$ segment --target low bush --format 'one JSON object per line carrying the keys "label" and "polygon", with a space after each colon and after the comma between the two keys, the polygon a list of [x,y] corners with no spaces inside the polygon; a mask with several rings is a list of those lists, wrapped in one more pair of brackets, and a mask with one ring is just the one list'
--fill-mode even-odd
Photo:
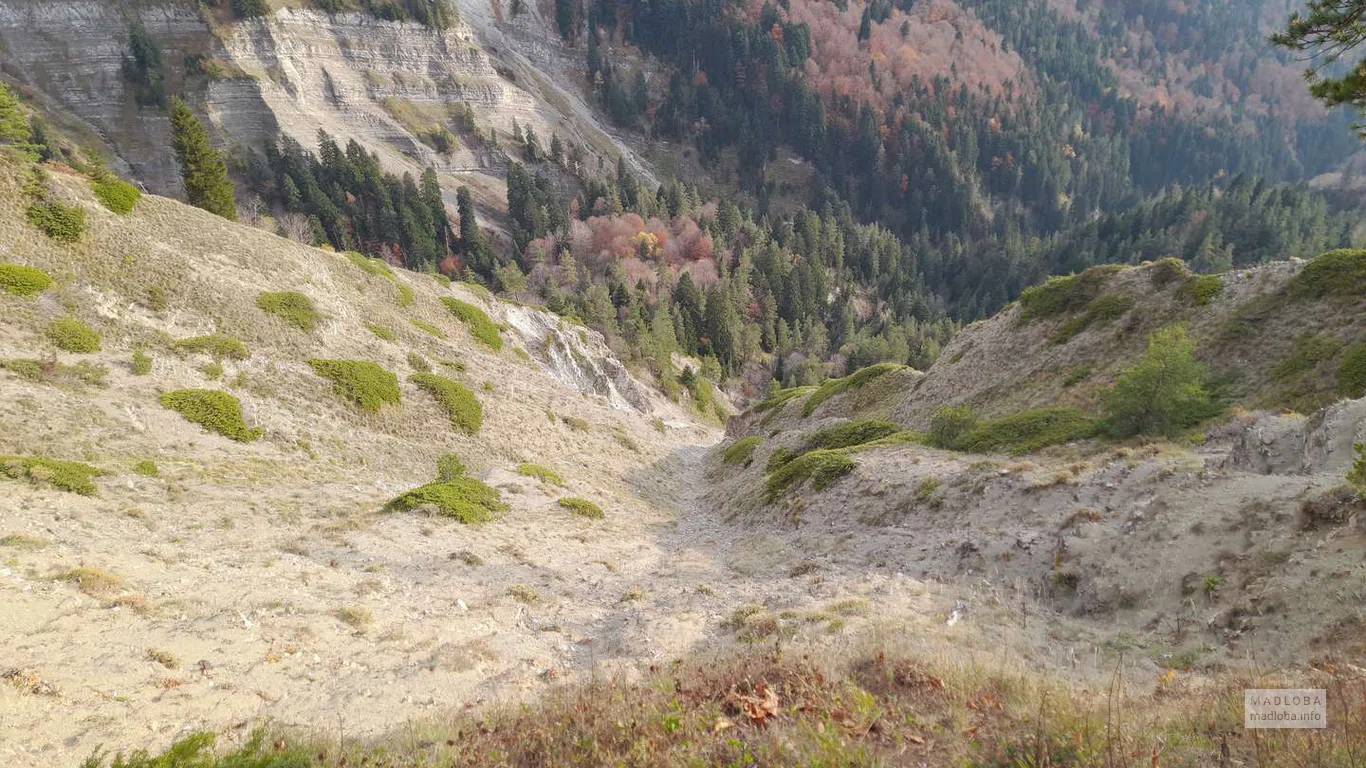
{"label": "low bush", "polygon": [[1147,351],[1136,363],[1121,374],[1108,395],[1106,427],[1114,434],[1121,436],[1140,434],[1160,434],[1170,437],[1217,413],[1219,409],[1205,388],[1206,368],[1194,355],[1194,344],[1187,336],[1183,326],[1175,325],[1155,332],[1150,337]]}
{"label": "low bush", "polygon": [[1113,273],[1125,269],[1120,265],[1103,265],[1090,268],[1077,275],[1051,277],[1044,284],[1024,289],[1020,296],[1021,320],[1026,321],[1050,317],[1079,310],[1098,297]]}
{"label": "low bush", "polygon": [[467,468],[457,454],[444,454],[437,460],[437,482],[450,482],[467,474]]}
{"label": "low bush", "polygon": [[206,354],[218,359],[246,360],[250,355],[249,350],[243,342],[233,336],[222,334],[211,334],[175,341],[175,348],[181,351],[196,354]]}
{"label": "low bush", "polygon": [[376,324],[366,322],[365,327],[378,338],[387,341],[395,341],[398,335],[390,328]]}
{"label": "low bush", "polygon": [[104,387],[109,371],[106,366],[88,361],[79,361],[70,365],[50,360],[42,360],[27,358],[0,360],[0,369],[5,369],[26,380],[56,385],[81,384]]}
{"label": "low bush", "polygon": [[47,335],[50,341],[61,350],[79,354],[89,354],[101,351],[101,339],[100,334],[87,324],[74,317],[65,317],[52,322],[47,329]]}
{"label": "low bush", "polygon": [[889,436],[900,431],[900,427],[892,422],[877,420],[860,420],[821,429],[805,441],[805,450],[822,449],[837,449],[860,445]]}
{"label": "low bush", "polygon": [[1358,343],[1349,348],[1345,354],[1336,374],[1336,390],[1339,395],[1348,398],[1358,398],[1366,396],[1366,343]]}
{"label": "low bush", "polygon": [[132,374],[140,376],[148,375],[152,372],[153,366],[153,359],[142,350],[138,349],[133,352],[131,363]]}
{"label": "low bush", "polygon": [[1332,337],[1314,334],[1302,334],[1293,341],[1291,353],[1271,370],[1274,377],[1287,378],[1313,369],[1321,362],[1335,357],[1345,343]]}
{"label": "low bush", "polygon": [[497,490],[474,478],[459,476],[449,480],[434,482],[409,491],[390,501],[386,506],[387,510],[407,511],[431,506],[438,514],[453,518],[465,524],[476,524],[491,521],[501,512],[507,509]]}
{"label": "low bush", "polygon": [[585,499],[574,497],[564,497],[557,500],[559,506],[568,510],[575,515],[591,519],[605,519],[605,513],[597,504]]}
{"label": "low bush", "polygon": [[866,367],[842,378],[826,380],[807,398],[803,406],[803,417],[809,416],[823,403],[830,398],[847,391],[860,389],[874,379],[891,372],[905,368],[906,366],[889,363],[882,363]]}
{"label": "low bush", "polygon": [[794,459],[801,455],[801,451],[794,448],[785,447],[781,447],[772,451],[765,466],[765,473],[773,473],[790,462]]}
{"label": "low bush", "polygon": [[179,413],[189,421],[218,434],[239,442],[252,442],[264,434],[262,429],[248,427],[244,419],[239,399],[229,393],[216,390],[192,389],[182,389],[165,393],[158,399],[162,406]]}
{"label": "low bush", "polygon": [[84,231],[86,216],[85,210],[77,206],[69,206],[54,200],[42,200],[29,205],[25,211],[28,221],[49,237],[60,242],[74,242],[79,240]]}
{"label": "low bush", "polygon": [[83,463],[30,456],[12,456],[0,456],[0,476],[18,480],[25,480],[38,487],[50,486],[59,490],[85,496],[96,496],[98,491],[92,479],[106,474],[101,470]]}
{"label": "low bush", "polygon": [[1180,287],[1180,295],[1197,306],[1206,306],[1223,290],[1223,283],[1221,275],[1200,275],[1194,277]]}
{"label": "low bush", "polygon": [[1296,298],[1321,298],[1331,296],[1342,296],[1359,297],[1366,293],[1366,250],[1352,249],[1341,249],[1325,253],[1308,262],[1287,284],[1287,294]]}
{"label": "low bush", "polygon": [[368,257],[355,251],[347,251],[341,254],[368,275],[390,281],[397,281],[396,277],[389,265],[380,259]]}
{"label": "low bush", "polygon": [[107,176],[96,181],[93,186],[95,194],[100,203],[110,210],[118,214],[125,215],[131,213],[141,197],[141,193],[137,187],[111,176]]}
{"label": "low bush", "polygon": [[538,464],[530,463],[522,463],[516,468],[517,473],[521,475],[534,478],[544,483],[557,486],[564,486],[565,482],[561,475],[551,469]]}
{"label": "low bush", "polygon": [[1099,427],[1098,418],[1072,408],[1035,408],[983,423],[962,436],[953,447],[969,452],[1006,452],[1018,454],[1032,452],[1048,446],[1062,444],[1095,436]]}
{"label": "low bush", "polygon": [[723,464],[742,464],[747,468],[752,462],[753,453],[763,441],[759,436],[749,436],[737,440],[725,449],[722,456]]}
{"label": "low bush", "polygon": [[[177,741],[164,753],[154,756],[142,749],[125,756],[121,753],[115,755],[109,768],[223,768],[309,768],[316,765],[313,754],[306,748],[286,748],[281,745],[270,747],[265,744],[265,730],[260,730],[253,733],[243,746],[221,755],[215,755],[213,749],[217,735],[209,732],[194,733]],[[83,763],[81,768],[104,768],[106,755],[98,750]]]}
{"label": "low bush", "polygon": [[801,455],[782,466],[772,473],[766,481],[765,496],[768,502],[776,501],[783,493],[792,488],[801,486],[810,479],[813,490],[823,490],[854,470],[857,464],[854,460],[840,451],[818,450]]}
{"label": "low bush", "polygon": [[467,325],[475,339],[495,350],[501,350],[504,343],[497,326],[483,310],[473,305],[448,296],[441,297],[441,301],[453,315]]}
{"label": "low bush", "polygon": [[21,296],[31,296],[41,293],[51,287],[53,282],[51,277],[44,271],[38,268],[24,265],[0,263],[0,289],[11,294]]}
{"label": "low bush", "polygon": [[474,282],[464,281],[459,284],[466,288],[483,300],[488,301],[492,299],[492,295],[488,289],[484,286]]}
{"label": "low bush", "polygon": [[155,478],[159,476],[159,469],[156,463],[151,460],[141,460],[132,468],[135,473],[143,476]]}
{"label": "low bush", "polygon": [[308,361],[316,374],[331,381],[338,395],[365,411],[378,412],[384,404],[400,404],[401,398],[397,375],[372,362],[345,360],[313,359]]}
{"label": "low bush", "polygon": [[410,307],[415,301],[415,295],[413,289],[409,286],[405,284],[399,284],[397,288],[397,295],[396,302],[399,307]]}
{"label": "low bush", "polygon": [[413,326],[438,339],[446,339],[447,335],[442,329],[432,324],[416,318],[411,318],[410,322]]}
{"label": "low bush", "polygon": [[752,410],[758,414],[769,410],[779,408],[797,398],[808,395],[816,391],[817,386],[804,386],[778,390],[768,398],[753,406]]}
{"label": "low bush", "polygon": [[476,434],[482,426],[482,406],[474,394],[462,385],[452,380],[430,373],[419,373],[411,376],[409,380],[418,385],[430,394],[447,414],[453,427],[470,434]]}
{"label": "low bush", "polygon": [[971,405],[961,404],[956,406],[947,406],[936,410],[932,416],[927,441],[930,445],[942,448],[954,448],[970,432],[978,426],[980,419]]}
{"label": "low bush", "polygon": [[256,304],[262,311],[280,318],[287,323],[302,330],[312,332],[320,322],[320,316],[310,299],[304,294],[297,292],[263,292],[257,296]]}
{"label": "low bush", "polygon": [[1093,325],[1104,325],[1120,318],[1132,308],[1135,302],[1132,297],[1121,294],[1106,294],[1091,301],[1086,307],[1085,312],[1064,322],[1050,338],[1052,344],[1063,344]]}

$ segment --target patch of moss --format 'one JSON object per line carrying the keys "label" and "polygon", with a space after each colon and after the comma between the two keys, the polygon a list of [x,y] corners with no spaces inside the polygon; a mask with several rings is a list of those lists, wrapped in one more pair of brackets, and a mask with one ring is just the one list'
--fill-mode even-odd
{"label": "patch of moss", "polygon": [[803,406],[803,417],[809,416],[826,400],[848,390],[857,390],[882,375],[905,368],[907,366],[890,363],[882,363],[866,367],[842,378],[826,380],[807,398]]}
{"label": "patch of moss", "polygon": [[1366,395],[1366,343],[1358,343],[1349,348],[1343,358],[1336,375],[1336,390],[1339,395],[1348,398],[1358,398]]}
{"label": "patch of moss", "polygon": [[175,348],[180,351],[196,354],[206,354],[218,359],[246,360],[250,355],[249,350],[243,342],[232,336],[218,333],[189,338],[175,342]]}
{"label": "patch of moss", "polygon": [[763,443],[762,438],[755,436],[749,436],[737,440],[726,448],[722,456],[723,464],[743,464],[746,468],[751,464],[754,451]]}
{"label": "patch of moss", "polygon": [[87,324],[74,317],[65,317],[52,322],[48,327],[46,332],[50,341],[61,350],[73,353],[87,354],[101,351],[101,339],[100,334]]}
{"label": "patch of moss", "polygon": [[258,295],[256,304],[263,312],[278,317],[294,327],[311,333],[320,322],[320,316],[310,298],[300,292],[289,292],[264,292]]}
{"label": "patch of moss", "polygon": [[766,480],[765,497],[768,502],[776,501],[783,493],[792,488],[801,486],[810,479],[813,490],[823,490],[850,473],[856,468],[857,463],[843,452],[831,450],[818,450],[801,455],[774,471]]}
{"label": "patch of moss", "polygon": [[378,338],[387,341],[395,341],[398,335],[392,330],[384,326],[370,323],[366,323],[365,327]]}
{"label": "patch of moss", "polygon": [[467,325],[475,339],[495,350],[501,350],[504,343],[497,326],[483,310],[473,305],[445,295],[441,301],[453,315]]}
{"label": "patch of moss", "polygon": [[229,393],[216,390],[192,389],[182,389],[165,393],[158,399],[162,406],[179,413],[188,420],[208,430],[239,442],[250,442],[259,438],[264,432],[259,428],[249,428],[244,420],[239,399]]}
{"label": "patch of moss", "polygon": [[1074,275],[1052,277],[1041,285],[1026,288],[1020,295],[1021,321],[1045,318],[1079,310],[1098,297],[1113,274],[1124,269],[1123,265],[1099,265]]}
{"label": "patch of moss", "polygon": [[476,434],[482,426],[482,406],[474,394],[462,385],[452,380],[430,373],[419,373],[411,376],[409,380],[426,390],[447,413],[453,426],[469,434]]}
{"label": "patch of moss", "polygon": [[123,215],[131,213],[141,196],[141,192],[133,185],[111,176],[107,176],[94,183],[93,188],[96,196],[100,203],[113,212]]}
{"label": "patch of moss", "polygon": [[387,510],[407,511],[427,506],[433,507],[441,515],[454,518],[465,524],[476,524],[490,521],[507,508],[497,490],[474,478],[460,476],[448,480],[431,483],[409,491],[390,501],[386,506]]}
{"label": "patch of moss", "polygon": [[337,394],[363,410],[370,412],[378,412],[384,404],[400,405],[401,399],[397,375],[372,362],[363,361],[324,359],[310,359],[309,364],[317,375],[331,381]]}
{"label": "patch of moss", "polygon": [[1091,301],[1087,306],[1085,312],[1065,322],[1050,338],[1052,344],[1063,344],[1093,325],[1104,325],[1120,318],[1132,308],[1135,302],[1132,297],[1121,294],[1105,294]]}
{"label": "patch of moss", "polygon": [[591,519],[605,519],[605,513],[597,504],[585,499],[574,497],[564,497],[557,500],[559,506],[568,510],[575,515]]}
{"label": "patch of moss", "polygon": [[42,200],[29,205],[25,211],[28,221],[49,237],[60,242],[74,242],[79,240],[84,230],[86,213],[82,207],[66,205],[54,200]]}
{"label": "patch of moss", "polygon": [[32,456],[12,456],[0,456],[0,477],[18,480],[25,480],[38,487],[50,486],[59,490],[85,496],[96,496],[98,491],[92,479],[106,474],[102,470],[83,463]]}
{"label": "patch of moss", "polygon": [[530,463],[522,463],[516,469],[517,473],[524,476],[532,477],[544,483],[557,486],[564,486],[565,482],[561,475],[551,469],[538,464]]}
{"label": "patch of moss", "polygon": [[11,294],[21,296],[30,296],[38,294],[51,287],[53,280],[46,272],[38,268],[24,265],[5,263],[0,263],[0,289]]}
{"label": "patch of moss", "polygon": [[438,327],[432,324],[416,318],[411,318],[410,323],[415,327],[439,339],[447,339],[446,333]]}
{"label": "patch of moss", "polygon": [[159,469],[156,463],[151,460],[141,460],[134,466],[133,471],[137,474],[148,477],[154,478],[159,476]]}
{"label": "patch of moss", "polygon": [[1366,250],[1356,249],[1341,249],[1325,253],[1308,262],[1287,285],[1287,294],[1296,298],[1321,298],[1331,296],[1342,296],[1359,297],[1366,293]]}
{"label": "patch of moss", "polygon": [[1079,410],[1068,408],[1037,408],[1027,410],[982,423],[966,433],[953,447],[969,452],[1006,452],[1018,454],[1032,452],[1048,446],[1094,437],[1100,428],[1100,420]]}
{"label": "patch of moss", "polygon": [[341,254],[369,276],[396,282],[396,276],[388,264],[378,258],[371,258],[354,251],[347,251]]}

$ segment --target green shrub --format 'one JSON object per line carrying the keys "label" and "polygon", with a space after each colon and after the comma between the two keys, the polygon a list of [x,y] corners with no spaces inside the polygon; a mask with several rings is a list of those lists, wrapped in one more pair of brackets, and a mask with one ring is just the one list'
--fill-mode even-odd
{"label": "green shrub", "polygon": [[113,177],[109,176],[95,182],[93,186],[96,197],[106,208],[116,213],[123,215],[131,213],[142,195],[139,189],[133,185]]}
{"label": "green shrub", "polygon": [[38,294],[48,289],[53,282],[50,276],[44,271],[35,267],[5,263],[0,263],[0,289],[8,293],[20,296],[30,296]]}
{"label": "green shrub", "polygon": [[224,369],[220,361],[214,360],[200,367],[199,371],[211,380],[218,380],[224,375]]}
{"label": "green shrub", "polygon": [[1314,369],[1320,362],[1334,358],[1345,343],[1332,337],[1313,334],[1302,334],[1294,340],[1291,351],[1286,358],[1272,369],[1272,374],[1278,378],[1287,378]]}
{"label": "green shrub", "polygon": [[48,360],[28,359],[20,359],[0,360],[0,368],[7,370],[26,380],[51,384],[65,384],[76,383],[97,386],[104,386],[109,370],[106,366],[88,361],[82,361],[69,365]]}
{"label": "green shrub", "polygon": [[467,325],[475,339],[495,350],[501,350],[504,343],[497,326],[483,310],[471,304],[448,296],[440,299],[453,315]]}
{"label": "green shrub", "polygon": [[469,434],[476,434],[482,426],[482,406],[474,394],[462,385],[452,380],[430,373],[419,373],[411,376],[409,380],[426,390],[447,413],[452,425],[456,428]]}
{"label": "green shrub", "polygon": [[917,488],[916,497],[918,501],[923,503],[932,500],[942,483],[939,477],[927,477],[921,481]]}
{"label": "green shrub", "polygon": [[80,239],[85,227],[86,212],[78,206],[69,206],[53,200],[44,200],[30,204],[26,210],[26,216],[31,223],[49,237],[60,242],[74,242]]}
{"label": "green shrub", "polygon": [[192,389],[182,389],[165,393],[158,399],[162,406],[179,413],[189,421],[211,431],[238,442],[250,442],[259,438],[264,432],[259,428],[249,428],[244,420],[239,399],[229,393],[216,390]]}
{"label": "green shrub", "polygon": [[1181,296],[1197,306],[1206,306],[1223,290],[1222,276],[1218,275],[1198,275],[1181,286],[1180,292]]}
{"label": "green shrub", "polygon": [[1286,286],[1288,295],[1298,298],[1321,298],[1329,296],[1345,296],[1358,297],[1366,293],[1366,250],[1342,249],[1325,253],[1307,263]]}
{"label": "green shrub", "polygon": [[[267,745],[264,729],[254,732],[244,745],[225,754],[215,755],[213,751],[216,735],[209,732],[197,732],[177,741],[164,753],[154,756],[143,750],[136,751],[129,755],[117,754],[109,768],[307,768],[315,764],[311,753],[305,748],[293,747],[285,748],[283,744]],[[104,755],[97,751],[82,764],[81,768],[105,768]]]}
{"label": "green shrub", "polygon": [[818,450],[801,455],[774,471],[767,479],[765,493],[766,500],[770,502],[777,500],[788,489],[800,486],[810,480],[813,490],[823,490],[854,470],[857,465],[855,461],[840,451]]}
{"label": "green shrub", "polygon": [[416,318],[411,318],[410,323],[419,329],[439,339],[447,339],[446,333],[438,327],[432,324]]}
{"label": "green shrub", "polygon": [[1120,375],[1108,396],[1107,428],[1116,435],[1155,434],[1171,436],[1218,412],[1204,385],[1207,369],[1194,357],[1194,344],[1187,336],[1183,326],[1175,325],[1155,332],[1150,336],[1148,350],[1135,364]]}
{"label": "green shrub", "polygon": [[133,352],[131,365],[132,373],[139,376],[147,375],[152,372],[153,364],[153,359],[142,350],[138,349]]}
{"label": "green shrub", "polygon": [[59,490],[85,496],[96,496],[97,490],[92,478],[104,475],[102,470],[82,463],[31,456],[0,456],[0,476],[18,480],[26,480],[38,487],[50,486]]}
{"label": "green shrub", "polygon": [[175,341],[175,348],[181,351],[196,354],[206,354],[218,359],[246,360],[250,355],[249,350],[243,342],[236,338],[225,334],[211,334]]}
{"label": "green shrub", "polygon": [[1359,398],[1366,395],[1366,343],[1358,343],[1348,349],[1338,370],[1336,378],[1336,385],[1337,393],[1341,396],[1351,398]]}
{"label": "green shrub", "polygon": [[1120,265],[1103,265],[1090,268],[1079,274],[1053,277],[1041,285],[1026,288],[1020,295],[1021,321],[1052,317],[1081,309],[1098,297],[1113,273],[1125,269]]}
{"label": "green shrub", "polygon": [[396,282],[396,276],[388,264],[378,258],[371,258],[354,251],[346,251],[342,255],[370,276]]}
{"label": "green shrub", "polygon": [[1050,338],[1051,343],[1056,344],[1065,343],[1092,325],[1104,325],[1120,318],[1132,308],[1135,302],[1132,297],[1121,294],[1106,294],[1091,301],[1087,306],[1085,312],[1065,322]]}
{"label": "green shrub", "polygon": [[952,449],[956,447],[965,436],[978,426],[979,418],[975,410],[968,404],[938,408],[932,416],[927,441],[933,446]]}
{"label": "green shrub", "polygon": [[386,506],[387,510],[407,511],[426,506],[434,507],[438,514],[454,518],[465,524],[476,524],[490,521],[496,518],[498,513],[507,510],[507,505],[501,502],[500,492],[473,478],[460,476],[448,480],[431,483],[409,491],[390,501]]}
{"label": "green shrub", "polygon": [[370,412],[378,412],[384,404],[400,404],[401,398],[397,375],[372,362],[365,361],[313,359],[308,362],[316,374],[331,381],[337,394],[363,410]]}
{"label": "green shrub", "polygon": [[760,413],[783,406],[795,399],[811,394],[817,390],[817,386],[804,386],[778,390],[768,398],[752,407],[755,412]]}
{"label": "green shrub", "polygon": [[573,497],[564,497],[557,500],[559,506],[568,510],[575,515],[591,519],[601,519],[605,518],[605,513],[598,505],[585,499]]}
{"label": "green shrub", "polygon": [[555,471],[541,465],[532,463],[522,463],[516,468],[516,472],[521,475],[535,478],[541,482],[552,485],[561,486],[565,485],[563,478]]}
{"label": "green shrub", "polygon": [[805,450],[820,449],[836,449],[860,445],[886,437],[900,431],[900,427],[892,422],[877,420],[859,420],[822,429],[806,440]]}
{"label": "green shrub", "polygon": [[1098,419],[1075,409],[1067,408],[1037,408],[1023,411],[981,424],[960,438],[955,447],[961,450],[973,452],[992,452],[1029,453],[1045,447],[1093,437],[1099,426]]}
{"label": "green shrub", "polygon": [[101,335],[91,327],[78,319],[73,317],[65,317],[52,322],[47,329],[47,336],[59,349],[72,353],[87,354],[101,351]]}
{"label": "green shrub", "polygon": [[806,400],[803,407],[803,417],[809,416],[823,403],[830,398],[846,391],[859,389],[878,377],[894,371],[904,369],[906,366],[889,363],[881,363],[860,369],[854,373],[839,379],[829,379],[822,383]]}
{"label": "green shrub", "polygon": [[466,475],[467,468],[457,454],[445,454],[438,458],[437,467],[437,482],[448,483]]}
{"label": "green shrub", "polygon": [[723,464],[737,464],[742,463],[746,468],[751,464],[753,453],[763,441],[759,436],[749,436],[737,440],[726,448],[722,456]]}
{"label": "green shrub", "polygon": [[492,299],[490,291],[484,286],[474,282],[464,281],[459,284],[466,288],[483,300],[488,301]]}
{"label": "green shrub", "polygon": [[365,326],[372,334],[381,339],[387,341],[395,341],[398,335],[392,330],[384,326],[370,323],[366,323]]}
{"label": "green shrub", "polygon": [[1168,257],[1159,260],[1148,266],[1149,273],[1153,286],[1160,289],[1174,282],[1189,280],[1193,274],[1185,262],[1178,258]]}
{"label": "green shrub", "polygon": [[151,460],[141,460],[132,468],[135,473],[143,476],[155,478],[159,476],[159,469],[156,463]]}
{"label": "green shrub", "polygon": [[168,305],[168,301],[165,289],[159,285],[151,285],[146,288],[145,303],[148,308],[158,313],[164,311]]}
{"label": "green shrub", "polygon": [[312,332],[320,322],[320,316],[310,299],[302,293],[294,292],[263,292],[257,296],[256,304],[262,311],[280,318],[289,324],[305,331]]}
{"label": "green shrub", "polygon": [[803,453],[795,448],[782,447],[775,450],[771,453],[765,466],[765,473],[773,473],[793,460]]}
{"label": "green shrub", "polygon": [[1353,466],[1346,476],[1346,480],[1358,494],[1366,494],[1366,444],[1358,443],[1354,445],[1355,456]]}
{"label": "green shrub", "polygon": [[405,284],[398,284],[397,303],[399,307],[409,307],[415,302],[415,295],[413,289],[409,286]]}

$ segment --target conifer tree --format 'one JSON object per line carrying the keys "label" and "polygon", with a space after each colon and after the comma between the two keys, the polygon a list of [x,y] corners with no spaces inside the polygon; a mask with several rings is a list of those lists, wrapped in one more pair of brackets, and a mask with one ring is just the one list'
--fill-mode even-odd
{"label": "conifer tree", "polygon": [[171,120],[173,149],[180,165],[187,198],[190,204],[231,220],[236,220],[236,206],[234,186],[227,176],[226,165],[221,155],[210,143],[208,132],[189,106],[179,98],[173,98],[171,109]]}

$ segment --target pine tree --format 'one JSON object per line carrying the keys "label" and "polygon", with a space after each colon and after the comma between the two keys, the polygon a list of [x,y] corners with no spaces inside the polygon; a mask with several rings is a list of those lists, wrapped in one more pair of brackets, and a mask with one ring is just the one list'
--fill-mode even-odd
{"label": "pine tree", "polygon": [[178,98],[173,98],[171,109],[171,120],[173,148],[181,169],[186,196],[190,204],[231,220],[236,220],[236,206],[234,186],[228,177],[226,165],[220,153],[212,147],[207,130],[186,103]]}
{"label": "pine tree", "polygon": [[4,83],[0,83],[0,143],[14,146],[30,158],[36,158],[38,154],[33,142],[34,132],[29,119],[22,109],[17,99]]}

